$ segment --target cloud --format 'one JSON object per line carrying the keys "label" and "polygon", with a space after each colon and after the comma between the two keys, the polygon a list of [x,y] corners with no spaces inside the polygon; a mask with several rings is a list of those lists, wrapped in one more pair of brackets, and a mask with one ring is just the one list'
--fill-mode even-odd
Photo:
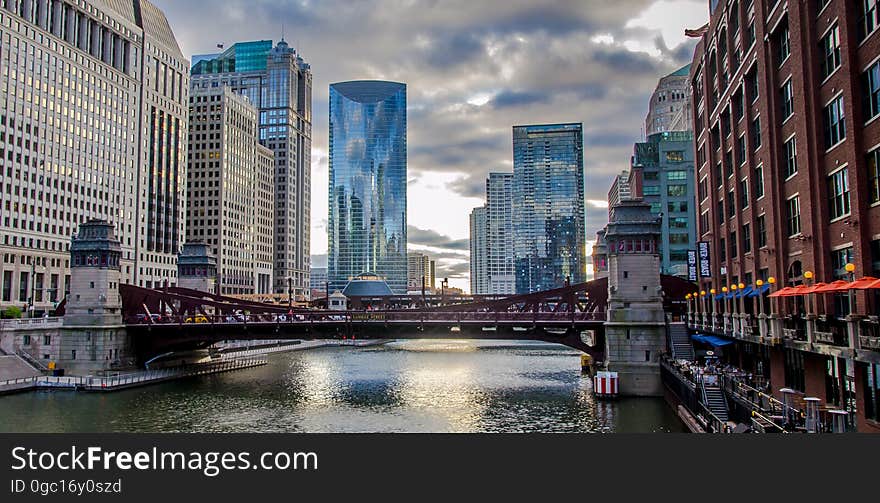
{"label": "cloud", "polygon": [[[684,29],[698,27],[709,19],[705,0],[633,0],[597,1],[569,0],[481,2],[470,0],[212,0],[208,10],[203,2],[153,0],[166,13],[186,55],[216,52],[215,44],[280,38],[283,29],[287,42],[299,51],[313,69],[313,137],[312,248],[317,254],[326,250],[326,211],[329,83],[355,79],[389,79],[408,83],[408,177],[415,182],[433,172],[455,173],[459,177],[436,189],[436,198],[460,201],[464,197],[478,206],[488,172],[512,170],[511,127],[516,124],[584,122],[586,147],[587,199],[605,199],[613,177],[629,164],[633,144],[641,135],[649,98],[659,78],[691,61],[694,42],[683,37]],[[410,242],[440,241],[464,251],[471,208],[452,205],[442,211],[429,211],[425,205],[410,204],[409,221],[417,225]],[[433,228],[444,229],[434,237],[419,231]],[[436,226],[440,221],[454,221],[454,225]]]}
{"label": "cloud", "polygon": [[469,239],[453,239],[449,237],[432,230],[426,230],[410,225],[407,231],[407,238],[410,245],[417,245],[450,250],[469,250]]}

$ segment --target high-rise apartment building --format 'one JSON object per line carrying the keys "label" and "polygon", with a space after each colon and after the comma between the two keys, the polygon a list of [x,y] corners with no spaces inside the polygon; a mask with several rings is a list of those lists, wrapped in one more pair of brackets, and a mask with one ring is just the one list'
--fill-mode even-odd
{"label": "high-rise apartment building", "polygon": [[672,131],[693,131],[693,105],[691,99],[692,94],[690,88],[690,64],[661,79],[651,98],[646,121],[646,138],[658,133]]}
{"label": "high-rise apartment building", "polygon": [[495,295],[512,295],[516,292],[514,259],[513,234],[513,183],[514,177],[512,173],[490,173],[487,183],[486,197],[487,221],[487,255],[488,293]]}
{"label": "high-rise apartment building", "polygon": [[582,124],[541,125],[517,126],[513,129],[514,175],[512,194],[516,293],[528,293],[562,287],[567,281],[573,284],[585,282],[587,265],[586,254],[584,194],[583,131]]}
{"label": "high-rise apartment building", "polygon": [[608,193],[609,216],[614,207],[623,201],[630,200],[632,196],[631,181],[632,174],[630,170],[623,170],[620,175],[616,176]]}
{"label": "high-rise apartment building", "polygon": [[310,293],[310,229],[312,102],[312,75],[310,65],[283,40],[273,47],[272,41],[238,42],[221,54],[195,56],[191,71],[192,89],[199,89],[226,86],[247,97],[259,111],[259,142],[274,152],[275,158],[274,292],[287,293],[290,289],[297,298],[307,298]]}
{"label": "high-rise apartment building", "polygon": [[488,232],[488,214],[486,206],[473,209],[470,216],[470,283],[471,293],[475,295],[483,295],[489,293],[488,259],[488,246],[487,242]]}
{"label": "high-rise apartment building", "polygon": [[274,205],[274,177],[275,163],[273,152],[258,143],[258,111],[247,98],[224,86],[193,89],[190,95],[189,164],[187,174],[187,242],[206,242],[217,261],[217,285],[220,293],[226,295],[263,294],[272,292]]}
{"label": "high-rise apartment building", "polygon": [[410,252],[408,255],[408,291],[420,293],[424,287],[425,292],[431,292],[435,289],[436,280],[434,276],[434,263],[429,256],[418,252]]}
{"label": "high-rise apartment building", "polygon": [[187,115],[188,64],[162,11],[145,0],[107,1],[18,0],[0,2],[0,209],[0,253],[3,257],[0,292],[0,306],[28,307],[35,313],[50,311],[70,291],[69,244],[80,223],[101,218],[113,224],[121,246],[121,282],[150,287],[176,283],[176,258],[183,241]]}
{"label": "high-rise apartment building", "polygon": [[352,278],[367,273],[382,277],[395,294],[406,294],[407,287],[407,89],[405,84],[380,81],[352,81],[330,85],[330,106],[328,274],[332,290],[343,290]]}
{"label": "high-rise apartment building", "polygon": [[[785,2],[774,0],[733,0],[714,4],[709,25],[696,48],[690,76],[693,92],[699,211],[698,239],[710,243],[710,276],[700,279],[705,291],[742,283],[753,289],[772,276],[780,287],[850,278],[846,265],[854,265],[854,276],[880,276],[880,91],[880,10],[874,1],[828,0]],[[808,305],[803,296],[773,306],[791,315],[784,330],[774,324],[767,340],[776,337],[780,344],[753,348],[753,354],[767,354],[765,368],[775,391],[785,386],[811,395],[847,411],[858,430],[877,429],[880,392],[877,359],[876,325],[846,316],[853,310],[862,315],[877,315],[878,299],[867,292],[855,291],[852,306],[847,295],[819,294],[812,297],[810,310],[822,315],[817,328],[808,331],[802,317]],[[842,338],[833,334],[847,333],[847,319],[859,326],[864,337]],[[757,311],[750,300],[745,309]]]}
{"label": "high-rise apartment building", "polygon": [[695,173],[693,155],[693,135],[691,131],[671,131],[650,135],[646,142],[636,143],[632,162],[634,179],[628,185],[638,188],[633,192],[641,199],[650,205],[651,213],[661,220],[661,233],[659,247],[661,274],[688,278],[688,252],[696,249]]}

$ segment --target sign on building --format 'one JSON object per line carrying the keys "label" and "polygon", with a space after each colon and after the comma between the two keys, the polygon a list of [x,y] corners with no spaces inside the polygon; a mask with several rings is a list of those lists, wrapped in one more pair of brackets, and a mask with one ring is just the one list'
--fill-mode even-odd
{"label": "sign on building", "polygon": [[698,242],[698,249],[700,273],[700,278],[711,278],[711,265],[710,244],[707,242]]}
{"label": "sign on building", "polygon": [[688,250],[688,280],[692,282],[697,282],[699,278],[698,277],[698,258],[696,250]]}

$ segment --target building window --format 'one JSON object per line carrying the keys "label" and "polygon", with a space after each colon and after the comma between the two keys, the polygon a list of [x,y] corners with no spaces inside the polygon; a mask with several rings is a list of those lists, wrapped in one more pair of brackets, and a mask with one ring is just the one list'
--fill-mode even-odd
{"label": "building window", "polygon": [[737,139],[737,148],[738,162],[740,166],[746,163],[747,159],[746,142],[744,134]]}
{"label": "building window", "polygon": [[705,178],[699,182],[699,200],[701,201],[705,200],[708,196],[708,179]]}
{"label": "building window", "polygon": [[841,55],[839,39],[839,29],[836,24],[820,41],[821,72],[821,76],[823,80],[832,74],[841,64]]}
{"label": "building window", "polygon": [[762,215],[757,218],[758,244],[758,248],[764,248],[767,244],[767,240],[766,217]]}
{"label": "building window", "polygon": [[843,96],[841,95],[825,107],[824,112],[824,125],[825,147],[829,149],[846,139],[846,131],[843,101]]}
{"label": "building window", "polygon": [[706,234],[709,230],[709,212],[707,211],[700,215],[700,226],[699,230],[701,235]]}
{"label": "building window", "polygon": [[753,149],[753,151],[758,149],[761,145],[761,134],[760,117],[756,117],[752,122],[751,129],[751,138]]}
{"label": "building window", "polygon": [[867,154],[866,164],[868,172],[869,184],[868,183],[869,200],[871,204],[880,203],[880,147]]}
{"label": "building window", "polygon": [[728,209],[728,218],[732,218],[736,215],[735,194],[733,190],[729,190],[727,199]]}
{"label": "building window", "polygon": [[717,203],[716,213],[717,217],[718,224],[721,225],[723,224],[725,220],[724,215],[724,201],[720,199]]}
{"label": "building window", "polygon": [[860,9],[858,24],[858,40],[861,41],[871,34],[878,25],[880,25],[880,9],[878,9],[878,0],[859,0],[861,8]]}
{"label": "building window", "polygon": [[670,181],[683,181],[687,180],[687,171],[672,171],[667,173],[667,179]]}
{"label": "building window", "polygon": [[833,274],[834,280],[848,280],[849,274],[845,269],[846,265],[852,263],[854,259],[853,250],[852,246],[834,251],[831,254]]}
{"label": "building window", "polygon": [[643,195],[648,196],[659,196],[660,192],[660,186],[656,185],[652,186],[645,186],[643,189]]}
{"label": "building window", "polygon": [[759,97],[759,84],[757,70],[752,70],[745,78],[746,86],[746,90],[749,98],[751,102],[756,101]]}
{"label": "building window", "polygon": [[752,242],[750,230],[750,224],[744,224],[742,228],[743,249],[744,253],[750,253],[752,250]]}
{"label": "building window", "polygon": [[793,176],[798,172],[797,155],[796,138],[793,137],[784,143],[785,162],[785,178],[787,179]]}
{"label": "building window", "polygon": [[743,210],[749,207],[749,182],[747,178],[740,181],[740,209]]}
{"label": "building window", "polygon": [[764,187],[763,170],[763,166],[758,166],[755,170],[754,176],[755,184],[755,191],[754,189],[756,199],[761,199],[764,195]]}
{"label": "building window", "polygon": [[682,197],[687,195],[687,185],[668,185],[667,190],[668,196],[673,197]]}
{"label": "building window", "polygon": [[722,163],[719,161],[715,166],[715,176],[717,183],[717,188],[723,187],[724,176]]}
{"label": "building window", "polygon": [[871,66],[863,75],[862,79],[863,87],[863,111],[867,122],[880,114],[880,60]]}
{"label": "building window", "polygon": [[829,203],[829,207],[831,219],[835,219],[840,218],[850,213],[850,192],[848,182],[848,169],[844,168],[834,173],[828,177]]}
{"label": "building window", "polygon": [[777,46],[778,50],[777,55],[777,65],[780,65],[786,61],[790,53],[790,33],[789,28],[786,24],[777,36]]}
{"label": "building window", "polygon": [[787,201],[787,229],[789,237],[801,234],[800,210],[799,197],[795,196]]}
{"label": "building window", "polygon": [[735,259],[738,255],[737,239],[737,235],[736,231],[730,232],[729,246],[730,244],[730,257]]}
{"label": "building window", "polygon": [[684,162],[684,151],[670,151],[666,153],[666,158],[667,162]]}
{"label": "building window", "polygon": [[785,349],[785,368],[784,372],[785,382],[785,386],[792,389],[803,392],[805,391],[804,362],[803,353],[793,349]]}
{"label": "building window", "polygon": [[719,248],[719,253],[720,257],[719,258],[721,262],[726,262],[727,258],[727,246],[725,237],[720,239]]}
{"label": "building window", "polygon": [[790,79],[781,87],[781,112],[783,121],[787,120],[793,113],[793,97],[792,80]]}
{"label": "building window", "polygon": [[865,415],[866,418],[874,421],[880,421],[880,365],[874,364],[865,364],[865,379],[863,389],[864,389]]}

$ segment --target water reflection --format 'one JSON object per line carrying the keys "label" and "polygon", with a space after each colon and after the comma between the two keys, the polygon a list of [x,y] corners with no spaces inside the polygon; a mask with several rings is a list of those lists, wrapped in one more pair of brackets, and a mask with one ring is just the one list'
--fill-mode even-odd
{"label": "water reflection", "polygon": [[566,348],[539,343],[449,341],[406,341],[366,349],[330,348],[274,355],[266,367],[191,379],[105,395],[42,392],[0,397],[0,432],[111,432],[134,431],[193,432],[627,432],[682,431],[680,422],[662,400],[626,400],[597,403],[591,393],[591,382],[580,376],[578,354]]}

